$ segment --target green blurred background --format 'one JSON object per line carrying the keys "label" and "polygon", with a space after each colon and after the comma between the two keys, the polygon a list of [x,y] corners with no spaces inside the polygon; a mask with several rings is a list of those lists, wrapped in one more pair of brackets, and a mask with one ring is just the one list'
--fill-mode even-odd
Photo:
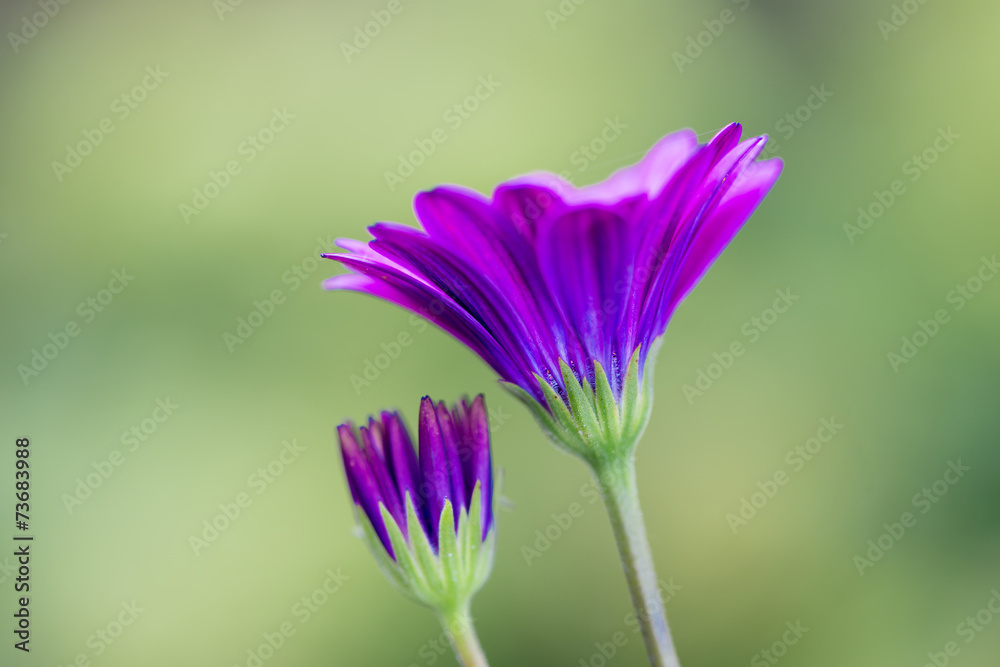
{"label": "green blurred background", "polygon": [[[993,667],[1000,652],[1000,620],[981,612],[1000,585],[1000,316],[1000,280],[975,282],[983,260],[1000,252],[996,174],[1000,5],[978,2],[613,2],[471,3],[416,0],[357,2],[17,2],[0,9],[0,266],[2,270],[2,516],[13,514],[13,439],[30,435],[33,451],[31,654],[13,650],[12,517],[1,528],[2,665],[69,665],[81,655],[95,665],[250,665],[265,636],[289,621],[296,632],[263,665],[453,665],[433,616],[392,591],[355,533],[333,433],[336,423],[395,405],[414,423],[418,399],[484,391],[494,415],[494,446],[506,497],[495,574],[473,604],[481,639],[494,665],[645,665],[606,516],[588,495],[585,467],[550,447],[526,411],[499,388],[490,369],[449,337],[372,298],[319,289],[340,268],[316,257],[338,236],[365,238],[364,226],[380,219],[413,223],[411,195],[445,181],[489,191],[501,180],[536,168],[568,172],[576,184],[590,183],[635,160],[663,134],[688,126],[707,138],[730,120],[772,137],[787,166],[773,193],[675,316],[656,366],[656,407],[638,456],[641,494],[677,643],[685,666],[764,665],[789,622],[809,629],[779,660],[787,665],[925,665],[952,640],[961,651],[948,664]],[[404,182],[389,188],[385,174],[438,127],[447,138]],[[942,308],[949,319],[912,359],[894,369],[888,357]],[[726,518],[780,470],[788,480],[744,526]],[[242,492],[252,501],[213,542],[193,548],[194,537]],[[878,538],[908,510],[917,520],[870,568],[856,564]],[[366,386],[351,382],[403,331],[414,340]],[[824,417],[844,426],[810,461],[786,455],[815,435]],[[244,342],[225,338],[277,289],[281,301]],[[304,619],[300,601],[323,585],[330,570],[341,586]],[[143,611],[110,644],[100,638],[132,602]],[[482,76],[494,85],[464,118],[448,110],[475,92]],[[844,227],[892,195],[893,203],[859,235]],[[940,498],[933,488],[951,462],[970,469]],[[66,500],[110,463],[121,464],[79,503]],[[780,288],[799,298],[775,321],[767,312]],[[747,350],[726,369],[709,365],[737,340]],[[78,161],[66,152],[87,134],[101,142]],[[599,648],[621,630],[628,641],[608,660]],[[598,141],[607,120],[626,126],[603,148]],[[390,16],[366,44],[355,30]],[[557,525],[574,502],[584,513],[564,529]],[[700,396],[692,393],[701,371],[717,376]],[[117,294],[104,290],[123,269],[129,284]],[[297,456],[272,464],[293,440]],[[951,291],[971,280],[968,300]],[[980,612],[977,631],[959,625]],[[79,335],[60,336],[75,321]]]}

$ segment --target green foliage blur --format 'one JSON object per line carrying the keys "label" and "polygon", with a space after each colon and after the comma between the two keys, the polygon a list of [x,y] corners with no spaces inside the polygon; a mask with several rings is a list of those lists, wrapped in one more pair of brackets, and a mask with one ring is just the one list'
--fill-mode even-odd
{"label": "green foliage blur", "polygon": [[[1,665],[173,666],[178,665],[453,665],[434,617],[393,591],[357,537],[333,431],[338,423],[397,406],[415,426],[419,397],[486,393],[504,496],[496,568],[472,609],[492,665],[645,665],[609,525],[582,463],[556,451],[484,364],[451,338],[400,310],[356,294],[323,292],[320,283],[341,269],[317,255],[381,219],[413,224],[412,194],[448,181],[487,192],[507,177],[545,168],[587,185],[636,160],[663,134],[690,126],[706,140],[727,122],[741,121],[747,134],[769,133],[786,168],[772,194],[675,315],[656,365],[654,415],[638,451],[641,495],[673,629],[684,665],[926,665],[934,657],[962,667],[994,665],[1000,650],[1000,620],[987,606],[1000,584],[1000,284],[992,264],[1000,249],[996,174],[1000,5],[977,2],[611,2],[607,0],[483,3],[382,0],[346,2],[223,0],[69,2],[16,0],[0,7],[0,313],[0,517]],[[13,439],[32,441],[31,653],[13,649]]]}

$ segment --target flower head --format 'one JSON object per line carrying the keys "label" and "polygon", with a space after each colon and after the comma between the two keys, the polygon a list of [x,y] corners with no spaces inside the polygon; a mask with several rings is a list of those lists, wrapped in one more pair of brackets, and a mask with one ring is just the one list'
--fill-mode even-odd
{"label": "flower head", "polygon": [[493,479],[488,420],[484,398],[480,394],[471,403],[464,399],[450,410],[443,401],[436,404],[427,396],[421,400],[418,433],[419,450],[415,452],[402,417],[397,412],[382,412],[379,420],[370,417],[368,425],[357,428],[349,422],[337,427],[348,485],[370,545],[390,579],[418,599],[435,607],[468,597],[484,583],[491,567],[494,541]]}
{"label": "flower head", "polygon": [[348,252],[327,255],[352,271],[325,281],[326,288],[359,291],[387,300],[422,315],[456,337],[486,361],[519,397],[557,419],[560,408],[552,404],[554,394],[579,423],[572,397],[578,387],[597,414],[601,383],[606,384],[621,423],[642,429],[647,406],[626,407],[631,382],[644,389],[646,362],[674,311],[760,203],[781,173],[780,159],[754,162],[767,141],[765,135],[740,142],[741,125],[731,124],[701,146],[689,129],[662,138],[639,163],[618,171],[603,182],[579,189],[551,173],[530,174],[499,185],[491,197],[450,185],[417,195],[414,205],[422,230],[384,222],[368,228],[374,239],[367,244],[342,238],[338,244]]}

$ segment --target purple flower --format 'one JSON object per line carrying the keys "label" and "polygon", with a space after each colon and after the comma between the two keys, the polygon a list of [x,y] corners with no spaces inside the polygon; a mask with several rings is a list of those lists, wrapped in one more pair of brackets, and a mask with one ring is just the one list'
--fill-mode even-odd
{"label": "purple flower", "polygon": [[506,381],[519,387],[544,406],[548,387],[568,401],[569,390],[561,361],[580,384],[590,386],[592,395],[603,368],[615,400],[621,401],[629,365],[637,354],[639,379],[656,340],[663,334],[673,312],[754,211],[779,176],[783,164],[777,159],[754,162],[766,142],[766,135],[740,142],[741,125],[731,124],[701,146],[690,129],[663,137],[638,164],[620,170],[601,183],[579,189],[551,173],[530,174],[499,185],[491,198],[461,187],[443,186],[416,196],[414,208],[423,230],[384,222],[368,228],[374,239],[367,244],[343,238],[339,243],[346,253],[324,255],[345,265],[352,272],[326,280],[325,287],[363,292],[397,304],[431,320],[477,353]]}
{"label": "purple flower", "polygon": [[[438,549],[442,515],[448,500],[455,531],[464,514],[479,511],[476,524],[481,526],[480,541],[485,541],[493,524],[492,502],[493,482],[488,418],[483,395],[479,395],[470,403],[464,399],[450,411],[443,401],[436,404],[428,397],[422,398],[419,417],[419,452],[415,452],[404,422],[398,412],[382,412],[380,421],[370,417],[368,425],[356,429],[350,421],[337,427],[348,484],[354,501],[366,517],[385,551],[395,560],[395,555],[381,507],[385,508],[408,542],[414,530],[422,531],[434,549]],[[418,526],[409,525],[407,500],[415,511]],[[473,498],[478,484],[479,494]]]}

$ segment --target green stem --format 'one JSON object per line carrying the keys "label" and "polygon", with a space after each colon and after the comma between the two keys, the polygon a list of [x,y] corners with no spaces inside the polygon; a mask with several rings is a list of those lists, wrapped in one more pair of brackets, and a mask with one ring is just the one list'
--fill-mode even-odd
{"label": "green stem", "polygon": [[459,664],[463,667],[488,667],[488,663],[475,631],[472,618],[467,605],[463,605],[458,608],[442,612],[439,617],[441,623],[447,634]]}
{"label": "green stem", "polygon": [[631,453],[618,459],[591,464],[601,487],[620,555],[631,596],[651,663],[655,667],[681,667],[669,630],[639,501],[634,458]]}

